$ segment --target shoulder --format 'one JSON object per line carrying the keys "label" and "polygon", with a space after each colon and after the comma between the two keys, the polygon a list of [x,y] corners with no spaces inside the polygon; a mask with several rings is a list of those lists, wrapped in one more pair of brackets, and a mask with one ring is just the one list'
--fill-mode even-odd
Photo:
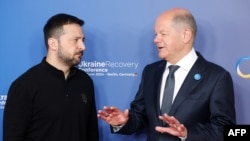
{"label": "shoulder", "polygon": [[199,57],[196,63],[195,62],[195,66],[193,67],[195,71],[198,70],[198,72],[203,72],[209,76],[215,79],[215,78],[219,78],[224,77],[231,78],[231,75],[229,71],[227,70],[222,66],[218,64],[207,60],[200,55],[199,56]]}
{"label": "shoulder", "polygon": [[143,70],[143,73],[144,75],[149,73],[150,74],[156,74],[161,73],[165,70],[166,62],[165,60],[160,60],[155,62],[154,62],[146,65]]}
{"label": "shoulder", "polygon": [[36,73],[37,75],[40,70],[41,72],[41,65],[39,64],[36,65],[28,69],[20,75],[18,76],[14,82],[18,81],[31,80],[29,79],[34,78],[35,75],[36,77]]}
{"label": "shoulder", "polygon": [[80,69],[76,67],[74,67],[74,71],[76,72],[76,75],[82,79],[92,81],[92,79],[85,71]]}
{"label": "shoulder", "polygon": [[16,78],[11,84],[9,90],[14,89],[19,91],[25,89],[30,89],[31,87],[37,80],[36,76],[39,76],[36,74],[40,74],[38,72],[40,69],[40,65],[38,65],[40,64],[36,65],[30,68]]}
{"label": "shoulder", "polygon": [[166,61],[164,60],[161,60],[154,62],[146,65],[145,68],[146,69],[156,69],[161,68],[166,66]]}

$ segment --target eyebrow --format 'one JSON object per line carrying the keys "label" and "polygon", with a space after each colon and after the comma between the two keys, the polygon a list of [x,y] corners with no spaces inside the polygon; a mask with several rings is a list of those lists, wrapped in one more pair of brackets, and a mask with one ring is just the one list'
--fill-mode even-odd
{"label": "eyebrow", "polygon": [[158,32],[154,31],[154,33],[166,33],[170,32],[165,30],[161,30]]}

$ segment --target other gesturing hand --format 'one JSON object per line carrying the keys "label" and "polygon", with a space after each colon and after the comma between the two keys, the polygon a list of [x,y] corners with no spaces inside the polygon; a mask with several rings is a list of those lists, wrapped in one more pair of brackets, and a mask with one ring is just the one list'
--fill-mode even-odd
{"label": "other gesturing hand", "polygon": [[105,121],[112,126],[124,125],[128,121],[128,117],[129,111],[128,109],[124,110],[123,112],[121,111],[116,107],[110,106],[112,107],[104,106],[103,110],[99,110],[97,116],[99,118]]}
{"label": "other gesturing hand", "polygon": [[155,130],[162,133],[166,133],[170,134],[174,136],[183,137],[187,137],[187,130],[185,126],[178,121],[175,117],[167,115],[168,114],[164,114],[164,115],[158,117],[170,126],[168,127],[163,127],[157,126],[156,125]]}

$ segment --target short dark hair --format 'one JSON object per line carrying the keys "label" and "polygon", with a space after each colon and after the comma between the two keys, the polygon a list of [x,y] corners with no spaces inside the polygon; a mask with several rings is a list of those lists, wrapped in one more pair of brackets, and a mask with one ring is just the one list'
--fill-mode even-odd
{"label": "short dark hair", "polygon": [[61,34],[62,36],[63,30],[63,26],[69,24],[77,24],[81,26],[85,25],[83,20],[71,15],[63,13],[58,13],[50,18],[45,25],[43,29],[44,34],[44,38],[46,47],[48,47],[48,43],[47,41],[50,37],[54,37],[59,38]]}

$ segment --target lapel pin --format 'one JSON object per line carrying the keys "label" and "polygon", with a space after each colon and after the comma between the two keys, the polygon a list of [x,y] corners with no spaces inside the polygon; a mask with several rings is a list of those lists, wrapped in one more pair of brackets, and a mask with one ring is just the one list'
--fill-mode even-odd
{"label": "lapel pin", "polygon": [[200,80],[201,79],[201,75],[199,74],[195,74],[194,77],[195,80]]}

